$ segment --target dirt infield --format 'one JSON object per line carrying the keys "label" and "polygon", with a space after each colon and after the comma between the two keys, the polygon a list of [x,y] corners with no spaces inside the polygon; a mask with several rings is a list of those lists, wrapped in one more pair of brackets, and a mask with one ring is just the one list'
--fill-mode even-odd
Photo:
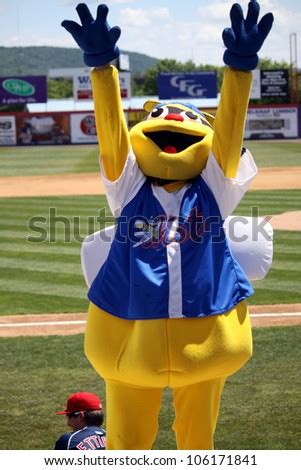
{"label": "dirt infield", "polygon": [[[80,313],[72,314],[53,314],[31,315],[17,315],[0,317],[0,337],[34,336],[51,335],[70,335],[83,333],[85,329],[86,318],[86,314]],[[301,304],[285,304],[281,305],[250,306],[251,322],[253,327],[283,326],[296,325],[301,325]]]}
{"label": "dirt infield", "polygon": [[301,211],[290,211],[292,212],[288,212],[272,216],[272,217],[269,221],[275,230],[301,231]]}
{"label": "dirt infield", "polygon": [[[24,197],[47,196],[82,195],[95,195],[104,194],[104,187],[98,174],[85,173],[81,174],[56,175],[38,176],[0,177],[0,197]],[[273,167],[269,168],[260,168],[259,172],[250,187],[250,190],[283,189],[301,189],[301,167]]]}
{"label": "dirt infield", "polygon": [[257,175],[254,179],[250,186],[249,190],[261,190],[284,189],[301,189],[301,167],[299,166],[297,167],[280,167],[260,168]]}
{"label": "dirt infield", "polygon": [[84,173],[82,174],[54,175],[42,176],[33,176],[1,177],[0,180],[0,197],[25,197],[48,196],[66,196],[89,195],[99,195],[105,193],[103,184],[98,174]]}

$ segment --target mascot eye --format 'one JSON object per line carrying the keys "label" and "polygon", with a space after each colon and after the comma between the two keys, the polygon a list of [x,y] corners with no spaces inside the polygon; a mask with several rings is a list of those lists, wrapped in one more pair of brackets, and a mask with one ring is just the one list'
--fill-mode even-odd
{"label": "mascot eye", "polygon": [[167,115],[169,111],[168,112],[168,107],[164,106],[162,106],[160,107],[154,108],[152,112],[148,115],[147,119],[149,120],[158,118],[162,119]]}
{"label": "mascot eye", "polygon": [[186,112],[186,114],[189,118],[193,120],[197,120],[198,118],[198,116],[192,112]]}
{"label": "mascot eye", "polygon": [[163,108],[156,108],[152,111],[151,116],[151,117],[155,118],[158,117],[163,114]]}
{"label": "mascot eye", "polygon": [[189,121],[191,120],[195,122],[199,122],[202,123],[202,121],[198,115],[197,114],[190,111],[183,111],[182,110],[181,115],[184,119],[184,120]]}

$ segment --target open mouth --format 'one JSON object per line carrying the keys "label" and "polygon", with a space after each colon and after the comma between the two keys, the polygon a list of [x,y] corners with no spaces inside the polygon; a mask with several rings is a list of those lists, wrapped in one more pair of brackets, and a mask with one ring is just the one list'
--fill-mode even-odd
{"label": "open mouth", "polygon": [[184,150],[190,146],[199,142],[203,140],[203,136],[197,136],[169,131],[156,131],[152,132],[145,132],[144,134],[150,139],[163,151],[167,153],[178,153]]}

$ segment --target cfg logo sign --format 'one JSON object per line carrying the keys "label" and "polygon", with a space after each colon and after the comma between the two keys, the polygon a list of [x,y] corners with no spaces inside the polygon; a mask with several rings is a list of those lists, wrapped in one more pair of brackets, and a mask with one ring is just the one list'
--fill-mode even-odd
{"label": "cfg logo sign", "polygon": [[217,98],[217,82],[216,71],[211,72],[176,73],[160,73],[158,79],[158,89],[159,99],[193,98]]}

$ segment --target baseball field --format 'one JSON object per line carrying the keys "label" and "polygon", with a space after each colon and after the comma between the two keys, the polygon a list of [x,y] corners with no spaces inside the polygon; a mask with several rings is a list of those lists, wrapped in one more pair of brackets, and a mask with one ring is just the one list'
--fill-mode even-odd
{"label": "baseball field", "polygon": [[[113,223],[98,175],[97,146],[76,146],[0,148],[0,277],[0,336],[1,394],[0,449],[51,449],[58,435],[67,430],[64,418],[54,415],[55,411],[63,408],[67,395],[78,390],[89,390],[104,396],[104,384],[90,366],[83,353],[83,332],[87,306],[86,289],[80,265],[80,246],[86,235]],[[265,279],[254,283],[255,294],[250,300],[251,317],[254,328],[254,356],[243,369],[228,380],[223,397],[216,438],[216,449],[300,449],[301,430],[298,415],[300,407],[300,365],[301,279],[301,141],[286,142],[248,142],[247,146],[252,151],[259,167],[259,175],[237,210],[236,214],[271,216],[270,222],[274,228],[274,256],[272,268]],[[175,443],[171,427],[173,417],[171,392],[167,390],[164,396],[160,418],[160,430],[155,445],[156,449],[174,449]]]}

